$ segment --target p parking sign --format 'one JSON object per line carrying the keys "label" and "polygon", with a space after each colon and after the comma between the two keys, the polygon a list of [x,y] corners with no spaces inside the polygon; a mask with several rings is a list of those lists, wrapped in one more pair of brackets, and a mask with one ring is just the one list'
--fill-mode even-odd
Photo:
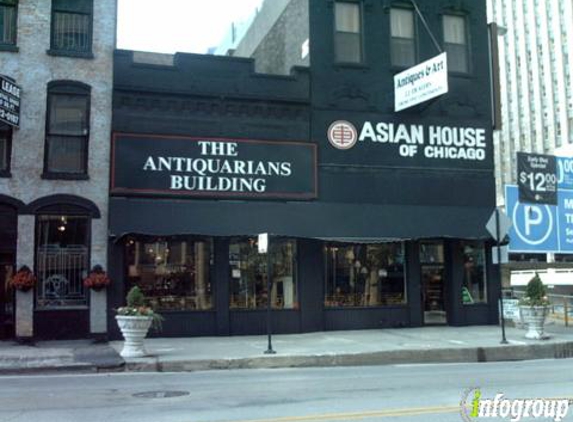
{"label": "p parking sign", "polygon": [[521,203],[518,197],[518,189],[509,185],[506,189],[506,195],[507,213],[513,223],[510,232],[510,252],[553,252],[558,250],[557,211],[557,207],[544,204],[533,204]]}

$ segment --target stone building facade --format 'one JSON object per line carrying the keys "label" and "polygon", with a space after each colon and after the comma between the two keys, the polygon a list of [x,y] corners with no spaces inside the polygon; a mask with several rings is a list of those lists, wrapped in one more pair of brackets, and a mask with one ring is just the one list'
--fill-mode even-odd
{"label": "stone building facade", "polygon": [[[112,62],[116,30],[116,0],[14,0],[0,3],[4,18],[0,26],[0,74],[21,88],[19,128],[0,122],[0,150],[5,153],[0,160],[0,269],[0,290],[3,294],[0,310],[0,336],[26,338],[70,338],[105,332],[106,293],[96,294],[84,289],[82,281],[92,266],[97,264],[107,268],[107,221],[109,166],[109,142],[111,118]],[[24,265],[32,269],[37,279],[36,288],[28,292],[12,292],[7,285],[15,270]]]}

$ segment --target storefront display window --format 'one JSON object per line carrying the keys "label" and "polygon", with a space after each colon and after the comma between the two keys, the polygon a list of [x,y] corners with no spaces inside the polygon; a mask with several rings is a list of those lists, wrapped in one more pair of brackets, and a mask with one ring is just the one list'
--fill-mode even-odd
{"label": "storefront display window", "polygon": [[36,268],[38,281],[37,290],[37,308],[47,308],[71,306],[85,306],[87,302],[83,284],[89,265],[89,234],[90,218],[85,216],[57,215],[38,215],[36,222]]}
{"label": "storefront display window", "polygon": [[128,279],[128,289],[135,285],[140,287],[149,301],[149,305],[158,310],[191,311],[212,309],[212,291],[210,275],[212,274],[213,259],[212,254],[212,241],[207,239],[175,238],[166,239],[162,238],[132,238],[127,240],[125,245]]}
{"label": "storefront display window", "polygon": [[463,305],[469,305],[479,303],[487,303],[486,286],[485,249],[483,243],[473,242],[462,242],[464,261],[464,274],[462,292]]}
{"label": "storefront display window", "polygon": [[[266,309],[268,296],[267,289],[267,259],[266,254],[259,254],[256,239],[238,239],[231,242],[229,250],[229,257],[231,270],[230,287],[230,309]],[[296,244],[294,240],[272,239],[270,244],[271,262],[271,305],[273,309],[298,309],[296,275]]]}
{"label": "storefront display window", "polygon": [[403,243],[388,243],[372,245],[329,245],[325,247],[325,293],[325,307],[371,307],[402,304],[406,304],[405,285],[404,248]]}

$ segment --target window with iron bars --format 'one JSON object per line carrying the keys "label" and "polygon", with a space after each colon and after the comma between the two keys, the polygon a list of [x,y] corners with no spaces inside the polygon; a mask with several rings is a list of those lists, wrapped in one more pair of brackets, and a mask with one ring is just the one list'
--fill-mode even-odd
{"label": "window with iron bars", "polygon": [[89,234],[90,218],[85,216],[49,215],[38,215],[36,221],[36,273],[38,281],[37,288],[37,308],[52,308],[82,306],[87,306],[87,299],[82,281],[87,275],[89,264]]}
{"label": "window with iron bars", "polygon": [[0,45],[16,45],[16,22],[17,0],[0,0]]}
{"label": "window with iron bars", "polygon": [[51,51],[55,52],[86,53],[91,53],[92,47],[92,29],[93,7],[92,0],[53,0],[52,5],[51,46]]}

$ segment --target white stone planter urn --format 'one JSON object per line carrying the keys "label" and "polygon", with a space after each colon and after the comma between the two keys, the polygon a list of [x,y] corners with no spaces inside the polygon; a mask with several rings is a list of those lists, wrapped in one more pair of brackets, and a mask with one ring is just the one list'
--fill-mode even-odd
{"label": "white stone planter urn", "polygon": [[546,317],[548,313],[548,306],[520,306],[521,318],[526,327],[527,331],[525,337],[529,339],[544,339],[548,337],[544,333],[544,325]]}
{"label": "white stone planter urn", "polygon": [[143,357],[147,355],[144,345],[144,340],[152,323],[152,317],[148,316],[128,316],[116,315],[116,320],[124,338],[124,345],[120,355],[125,358],[132,358]]}

